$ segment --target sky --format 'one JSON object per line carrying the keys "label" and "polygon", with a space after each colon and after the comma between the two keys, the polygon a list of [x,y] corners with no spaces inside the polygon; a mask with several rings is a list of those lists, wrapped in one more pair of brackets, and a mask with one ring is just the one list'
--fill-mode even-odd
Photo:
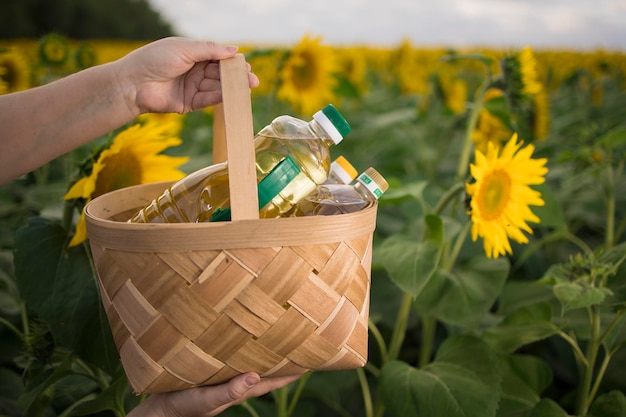
{"label": "sky", "polygon": [[552,48],[585,49],[599,48],[626,51],[626,0],[149,0],[179,35],[241,45],[293,45],[305,35],[321,37],[324,43],[334,45],[394,46],[406,39],[416,46],[463,47],[467,46]]}

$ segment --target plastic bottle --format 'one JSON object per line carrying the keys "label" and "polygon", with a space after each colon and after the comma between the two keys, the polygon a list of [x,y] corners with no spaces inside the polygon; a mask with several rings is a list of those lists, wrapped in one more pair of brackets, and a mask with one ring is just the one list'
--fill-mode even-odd
{"label": "plastic bottle", "polygon": [[[259,182],[269,175],[276,166],[289,156],[300,172],[258,212],[261,218],[278,217],[289,210],[299,201],[327,179],[331,163],[329,147],[340,142],[351,129],[348,123],[334,106],[329,105],[317,112],[309,122],[285,115],[276,118],[255,136],[256,171]],[[204,168],[189,175],[176,183],[132,217],[131,222],[157,223],[172,222],[196,222],[225,220],[223,213],[229,206],[229,195],[227,161]]]}
{"label": "plastic bottle", "polygon": [[343,156],[339,156],[331,163],[330,172],[328,177],[324,184],[348,184],[352,182],[357,176],[358,172],[350,162]]}
{"label": "plastic bottle", "polygon": [[358,177],[356,181],[352,184],[323,184],[317,187],[315,191],[300,201],[295,207],[291,215],[296,216],[325,215],[331,215],[349,213],[357,211],[365,208],[376,202],[381,195],[388,189],[388,183],[378,171],[370,167]]}

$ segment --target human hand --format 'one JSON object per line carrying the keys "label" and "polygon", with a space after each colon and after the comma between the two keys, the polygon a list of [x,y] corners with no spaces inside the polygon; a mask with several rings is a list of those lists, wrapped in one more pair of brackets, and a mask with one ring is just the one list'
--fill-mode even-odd
{"label": "human hand", "polygon": [[274,377],[262,379],[255,373],[247,373],[235,377],[227,383],[220,385],[194,388],[186,390],[174,392],[153,394],[129,413],[127,417],[210,417],[215,416],[234,405],[239,404],[247,399],[261,396],[271,391],[281,388],[298,379],[301,375],[280,377]]}
{"label": "human hand", "polygon": [[[169,37],[150,43],[128,54],[117,62],[121,67],[118,73],[119,82],[123,90],[130,90],[128,106],[132,109],[137,109],[137,113],[156,112],[162,113],[169,112],[184,113],[197,110],[221,102],[222,96],[218,61],[235,55],[237,51],[236,46],[225,46],[212,42],[175,37]],[[258,86],[258,78],[250,71],[249,76],[249,84],[251,88]]]}

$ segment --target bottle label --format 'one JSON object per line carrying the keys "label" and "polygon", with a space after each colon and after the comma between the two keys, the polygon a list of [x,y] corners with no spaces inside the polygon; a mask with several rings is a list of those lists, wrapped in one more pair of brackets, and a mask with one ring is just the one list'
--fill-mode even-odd
{"label": "bottle label", "polygon": [[358,181],[360,182],[378,199],[383,195],[383,191],[379,188],[377,184],[371,177],[364,173],[358,177]]}

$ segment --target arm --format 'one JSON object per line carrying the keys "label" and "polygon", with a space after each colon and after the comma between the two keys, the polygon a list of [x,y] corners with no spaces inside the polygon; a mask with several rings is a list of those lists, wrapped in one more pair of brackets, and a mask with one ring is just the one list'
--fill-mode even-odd
{"label": "arm", "polygon": [[[90,68],[43,86],[21,92],[0,96],[0,163],[3,168],[0,172],[0,184],[34,169],[67,152],[133,120],[139,114],[149,112],[172,112],[185,113],[221,102],[221,93],[217,60],[234,56],[238,48],[224,46],[209,42],[179,38],[167,38],[149,44],[114,62]],[[250,87],[258,86],[258,79],[250,73]]]}

